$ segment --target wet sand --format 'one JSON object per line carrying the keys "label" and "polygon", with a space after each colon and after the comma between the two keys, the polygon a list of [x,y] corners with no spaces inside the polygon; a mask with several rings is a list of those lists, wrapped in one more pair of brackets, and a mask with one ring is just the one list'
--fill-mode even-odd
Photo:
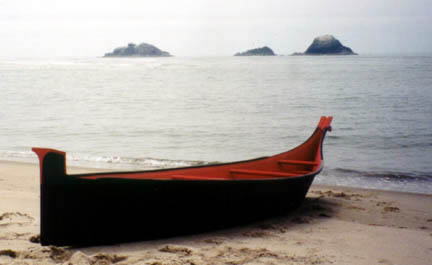
{"label": "wet sand", "polygon": [[[191,264],[429,264],[432,259],[432,195],[427,195],[313,185],[300,209],[282,216],[239,227],[194,235],[165,239],[97,247],[79,248],[42,247],[38,242],[39,228],[39,165],[0,161],[0,264]],[[89,172],[86,169],[68,168],[69,173]]]}

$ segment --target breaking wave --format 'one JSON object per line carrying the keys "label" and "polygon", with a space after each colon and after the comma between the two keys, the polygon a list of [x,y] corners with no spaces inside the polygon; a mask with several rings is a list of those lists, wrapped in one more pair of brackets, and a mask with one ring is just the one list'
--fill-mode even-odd
{"label": "breaking wave", "polygon": [[399,181],[408,180],[406,181],[413,180],[411,181],[420,180],[425,180],[432,181],[432,174],[425,172],[403,172],[381,171],[362,171],[350,169],[338,168],[333,169],[328,169],[337,175],[344,175],[355,176],[359,177],[372,178],[388,180],[395,180]]}
{"label": "breaking wave", "polygon": [[[156,158],[147,157],[137,158],[114,156],[99,156],[68,152],[66,157],[68,166],[84,167],[89,168],[115,169],[134,170],[141,170],[179,167],[196,166],[216,163],[218,162],[212,162],[193,160],[179,160]],[[37,163],[37,157],[32,151],[0,151],[0,160],[14,161],[21,162]]]}

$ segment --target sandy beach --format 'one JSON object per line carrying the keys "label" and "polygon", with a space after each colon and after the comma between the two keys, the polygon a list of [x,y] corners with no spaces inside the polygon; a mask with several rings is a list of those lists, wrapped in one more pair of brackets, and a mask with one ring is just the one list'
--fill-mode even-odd
{"label": "sandy beach", "polygon": [[[0,161],[0,264],[430,264],[432,257],[432,195],[413,194],[383,191],[313,185],[300,209],[280,217],[270,219],[240,227],[188,236],[107,246],[76,248],[43,247],[38,243],[39,225],[39,166],[34,164]],[[86,169],[68,168],[69,173],[88,172]]]}

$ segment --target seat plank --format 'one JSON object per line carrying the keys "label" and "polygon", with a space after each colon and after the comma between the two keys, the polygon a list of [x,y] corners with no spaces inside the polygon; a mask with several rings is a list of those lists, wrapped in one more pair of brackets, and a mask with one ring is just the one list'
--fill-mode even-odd
{"label": "seat plank", "polygon": [[314,165],[319,165],[319,163],[314,161],[310,161],[294,160],[278,160],[278,163],[284,164],[301,165],[311,165],[316,166]]}
{"label": "seat plank", "polygon": [[298,176],[299,174],[290,173],[271,171],[254,170],[240,169],[231,169],[230,172],[231,173],[245,174],[254,175],[266,176],[283,177],[287,177]]}
{"label": "seat plank", "polygon": [[190,175],[183,175],[177,174],[179,175],[173,175],[172,174],[171,179],[186,180],[228,180],[228,178],[209,177],[196,176]]}

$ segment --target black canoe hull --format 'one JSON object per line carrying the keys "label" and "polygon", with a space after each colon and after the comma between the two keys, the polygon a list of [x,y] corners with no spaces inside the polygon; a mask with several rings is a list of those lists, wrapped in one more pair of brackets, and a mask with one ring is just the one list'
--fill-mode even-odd
{"label": "black canoe hull", "polygon": [[75,176],[59,175],[62,170],[63,158],[60,154],[51,153],[45,156],[46,170],[41,187],[41,245],[83,245],[108,244],[188,234],[222,228],[247,222],[295,208],[301,204],[316,174],[306,175],[301,177],[263,180],[197,181],[171,180],[152,180],[118,179],[112,178],[92,180],[79,178]]}
{"label": "black canoe hull", "polygon": [[66,173],[65,153],[54,149],[33,148],[39,158],[40,163],[41,203],[41,245],[83,245],[108,244],[173,236],[222,228],[255,220],[284,212],[297,207],[302,203],[315,177],[323,168],[323,142],[327,131],[331,130],[332,117],[323,116],[311,137],[302,144],[291,150],[276,155],[249,160],[213,165],[144,171],[116,172],[71,175]]}

